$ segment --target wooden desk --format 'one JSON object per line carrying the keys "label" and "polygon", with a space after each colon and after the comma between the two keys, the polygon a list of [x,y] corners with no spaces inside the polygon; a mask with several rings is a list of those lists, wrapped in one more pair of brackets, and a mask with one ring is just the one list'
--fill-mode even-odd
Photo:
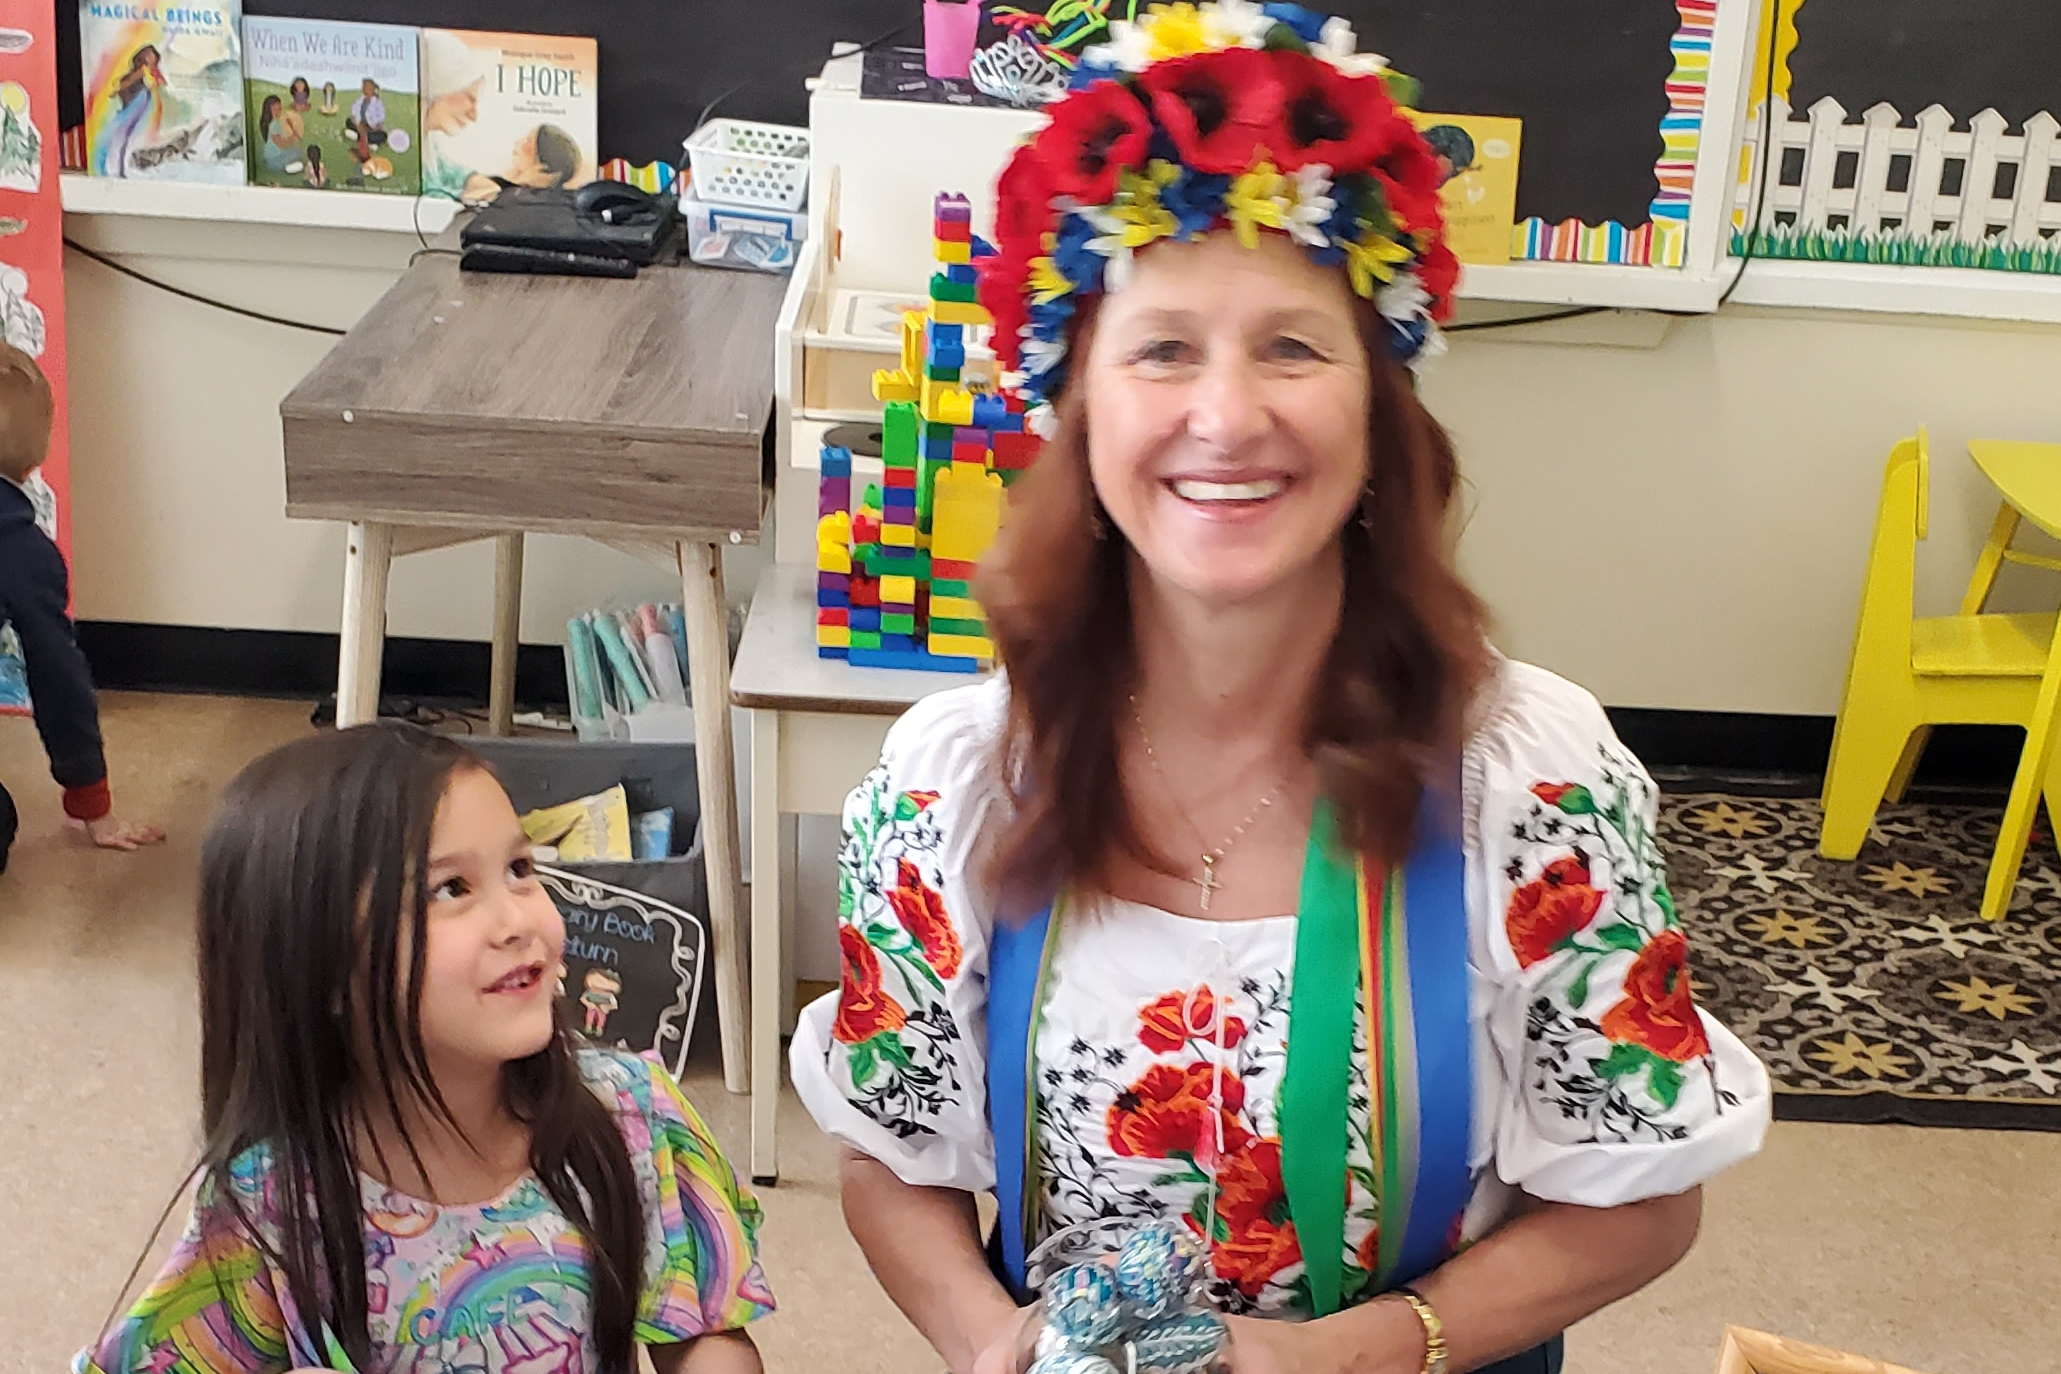
{"label": "wooden desk", "polygon": [[751,710],[752,888],[751,898],[752,996],[752,1108],[751,1173],[754,1183],[769,1187],[777,1181],[775,1113],[781,1079],[781,1034],[790,1017],[792,896],[781,869],[794,834],[785,817],[801,814],[841,815],[846,797],[876,764],[887,729],[902,712],[925,696],[975,681],[967,675],[860,668],[817,656],[814,643],[816,572],[812,565],[777,564],[761,574],[731,678],[733,704]]}
{"label": "wooden desk", "polygon": [[[694,702],[725,703],[730,695],[726,612],[719,544],[757,542],[767,506],[764,438],[772,406],[772,333],[785,279],[685,266],[647,269],[634,280],[461,274],[453,257],[433,254],[416,262],[282,403],[288,516],[349,522],[338,696],[340,727],[376,716],[389,566],[394,557],[490,537],[497,543],[490,723],[499,734],[511,728],[524,533],[534,531],[584,536],[659,562],[681,576]],[[732,1091],[748,1091],[747,1012],[730,713],[719,707],[696,712],[696,746],[726,1081]]]}

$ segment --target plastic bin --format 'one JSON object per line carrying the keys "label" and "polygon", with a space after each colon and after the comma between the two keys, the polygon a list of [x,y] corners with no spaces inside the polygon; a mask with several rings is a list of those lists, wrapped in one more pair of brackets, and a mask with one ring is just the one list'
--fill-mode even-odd
{"label": "plastic bin", "polygon": [[711,204],[690,192],[681,202],[690,259],[698,263],[770,272],[787,272],[793,268],[807,234],[808,220],[807,211]]}
{"label": "plastic bin", "polygon": [[698,128],[684,143],[692,167],[691,185],[700,198],[710,203],[797,210],[805,203],[808,186],[809,131],[805,128],[717,118]]}
{"label": "plastic bin", "polygon": [[624,784],[632,813],[668,806],[675,812],[673,856],[649,862],[564,862],[550,865],[545,881],[567,922],[565,994],[574,1017],[598,1041],[642,1052],[653,1050],[678,1075],[705,1009],[701,997],[710,950],[695,750],[691,744],[478,738],[469,742],[497,773],[519,814]]}

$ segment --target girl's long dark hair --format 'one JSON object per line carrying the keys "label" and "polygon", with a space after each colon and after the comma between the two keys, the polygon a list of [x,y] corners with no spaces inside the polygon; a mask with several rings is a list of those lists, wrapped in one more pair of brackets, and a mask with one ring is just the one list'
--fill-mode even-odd
{"label": "girl's long dark hair", "polygon": [[[453,776],[486,766],[461,744],[411,727],[383,723],[303,738],[258,759],[230,783],[204,845],[198,933],[203,1045],[203,1172],[210,1189],[285,1276],[293,1305],[318,1349],[324,1323],[359,1369],[371,1367],[358,1150],[367,1141],[367,1104],[396,1125],[419,1173],[422,1162],[404,1126],[411,1110],[451,1120],[430,1071],[420,1026],[430,830]],[[570,1032],[562,1028],[539,1053],[506,1066],[503,1084],[510,1110],[532,1130],[531,1164],[543,1188],[586,1240],[595,1340],[604,1370],[624,1374],[634,1368],[634,1325],[644,1251],[643,1217],[635,1175],[612,1111],[587,1087],[577,1068]],[[269,1150],[276,1245],[255,1226],[231,1178],[232,1163],[254,1147]]]}
{"label": "girl's long dark hair", "polygon": [[[1455,570],[1452,508],[1460,476],[1450,439],[1418,398],[1409,372],[1386,351],[1386,325],[1368,302],[1355,302],[1356,325],[1369,365],[1368,470],[1359,505],[1341,532],[1345,582],[1340,624],[1320,673],[1305,746],[1318,767],[1321,789],[1336,811],[1342,840],[1359,853],[1391,863],[1408,856],[1423,785],[1446,780],[1462,746],[1467,713],[1492,664],[1483,606]],[[992,876],[1008,909],[1030,910],[1066,881],[1100,882],[1117,852],[1163,863],[1142,843],[1120,783],[1117,757],[1124,707],[1135,671],[1128,548],[1120,532],[1103,524],[1088,469],[1085,404],[1076,384],[1055,398],[1058,429],[1032,469],[1011,489],[1008,514],[994,549],[982,565],[978,590],[1011,691],[999,765],[1010,786],[1014,817],[991,854]],[[1079,311],[1067,355],[1079,366],[1091,343],[1096,300]]]}

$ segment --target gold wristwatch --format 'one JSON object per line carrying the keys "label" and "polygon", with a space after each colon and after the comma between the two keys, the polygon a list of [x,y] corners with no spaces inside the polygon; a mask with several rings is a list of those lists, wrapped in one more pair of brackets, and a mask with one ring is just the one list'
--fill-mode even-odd
{"label": "gold wristwatch", "polygon": [[1427,1346],[1421,1374],[1445,1374],[1448,1361],[1448,1349],[1441,1320],[1434,1309],[1420,1294],[1404,1286],[1394,1291],[1411,1307],[1423,1327]]}

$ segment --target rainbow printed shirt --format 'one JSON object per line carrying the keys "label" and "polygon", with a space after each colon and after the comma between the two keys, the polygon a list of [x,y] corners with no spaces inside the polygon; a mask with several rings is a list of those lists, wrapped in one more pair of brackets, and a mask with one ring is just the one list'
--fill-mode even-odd
{"label": "rainbow printed shirt", "polygon": [[[590,1304],[583,1239],[532,1176],[486,1204],[440,1207],[362,1178],[369,1322],[378,1374],[585,1374],[600,1368],[588,1331]],[[674,1343],[747,1324],[774,1308],[757,1256],[759,1210],[678,1086],[657,1062],[612,1050],[582,1050],[579,1067],[592,1090],[615,1109],[642,1191],[648,1244],[636,1338],[646,1344]],[[165,1270],[127,1317],[74,1363],[75,1374],[266,1374],[321,1363],[293,1309],[286,1282],[223,1207],[204,1194]],[[236,1161],[233,1183],[262,1230],[271,1199],[269,1154],[260,1148]]]}

